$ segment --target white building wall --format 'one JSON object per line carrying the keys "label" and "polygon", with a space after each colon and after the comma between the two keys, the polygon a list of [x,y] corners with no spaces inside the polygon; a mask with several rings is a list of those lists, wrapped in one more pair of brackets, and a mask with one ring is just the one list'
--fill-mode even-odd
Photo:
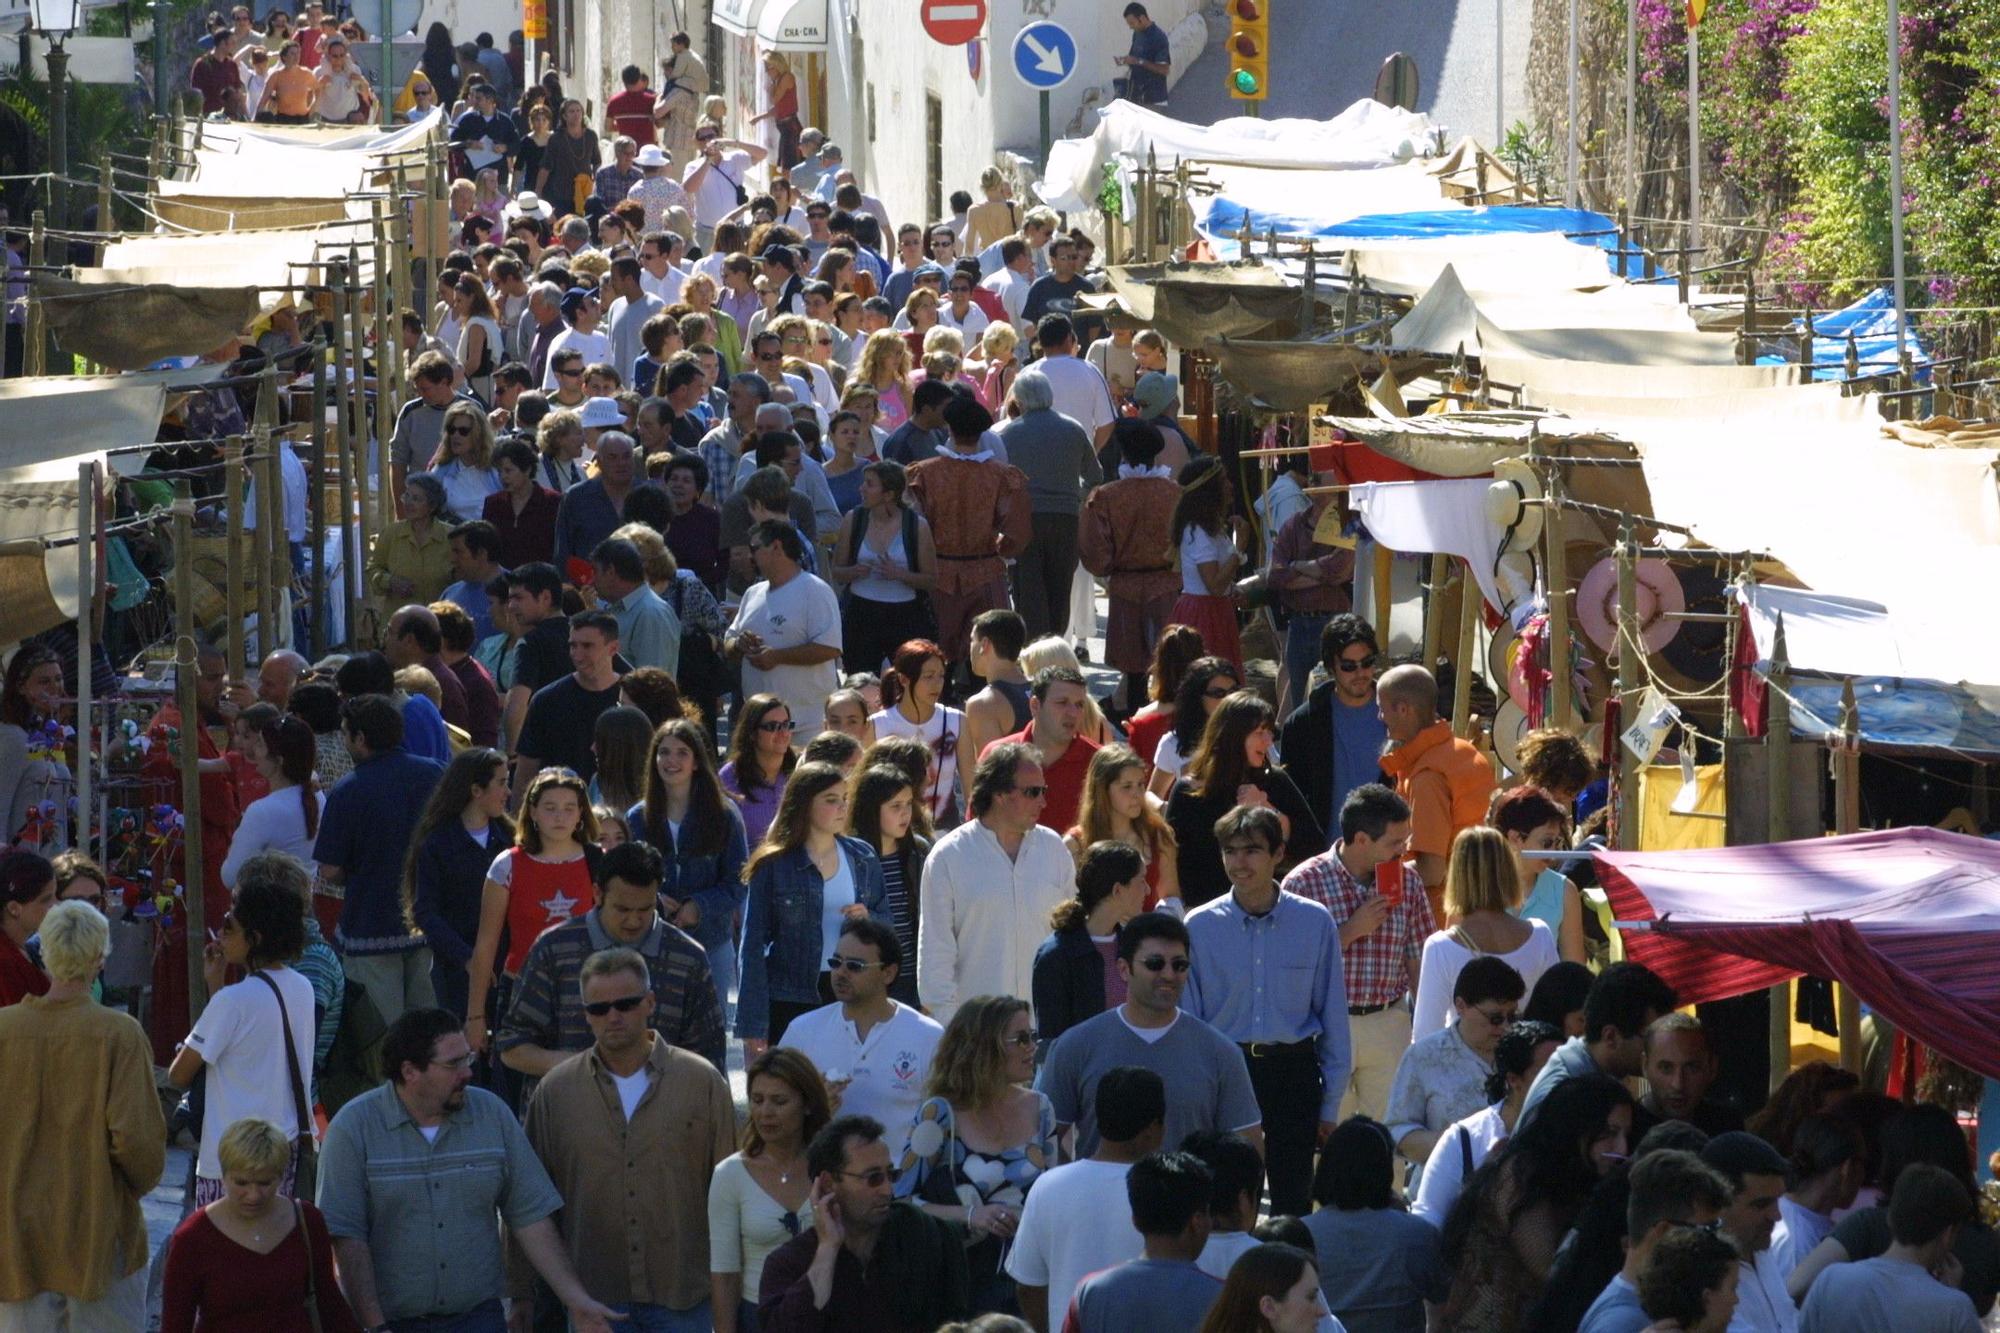
{"label": "white building wall", "polygon": [[639,64],[657,89],[661,81],[661,63],[670,53],[669,38],[681,28],[683,14],[697,54],[703,55],[709,8],[708,0],[654,0],[650,3],[613,4],[598,0],[576,0],[577,27],[574,68],[562,70],[565,88],[585,101],[591,126],[604,130],[604,108],[609,98],[623,90],[619,72],[628,64]]}
{"label": "white building wall", "polygon": [[[1128,50],[1131,37],[1116,0],[991,0],[979,77],[970,76],[965,48],[940,47],[922,31],[919,0],[833,0],[844,16],[835,23],[835,43],[846,45],[832,58],[828,101],[847,112],[826,128],[898,222],[919,215],[926,202],[925,94],[937,95],[943,104],[943,197],[962,187],[977,196],[978,174],[1004,149],[1039,159],[1039,107],[1037,95],[1018,80],[1012,69],[1012,44],[1023,26],[1046,19],[1062,24],[1078,41],[1077,75],[1050,96],[1052,133],[1059,138],[1092,86],[1107,85],[1123,71],[1111,61]],[[1169,29],[1202,6],[1201,0],[1147,0],[1154,20]],[[853,70],[858,38],[862,86],[850,92],[834,86]],[[869,85],[875,100],[875,138],[867,142],[865,120]]]}

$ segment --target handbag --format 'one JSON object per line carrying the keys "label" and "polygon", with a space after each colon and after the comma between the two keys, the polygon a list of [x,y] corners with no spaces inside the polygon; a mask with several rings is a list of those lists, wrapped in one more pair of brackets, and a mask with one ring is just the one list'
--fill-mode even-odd
{"label": "handbag", "polygon": [[736,202],[739,207],[748,203],[748,196],[744,187],[737,179],[730,176],[719,164],[712,169],[726,181],[730,183],[734,192]]}
{"label": "handbag", "polygon": [[294,1200],[303,1192],[309,1196],[316,1191],[317,1147],[313,1134],[313,1121],[310,1105],[305,1095],[301,1066],[290,1026],[287,1008],[277,984],[262,971],[254,973],[269,986],[279,1005],[289,1073],[292,1086],[299,1133],[295,1141],[296,1159],[294,1178]]}
{"label": "handbag", "polygon": [[312,1236],[303,1213],[302,1205],[295,1196],[293,1202],[296,1224],[300,1230],[306,1251],[306,1286],[305,1309],[312,1333],[324,1333],[318,1307],[316,1284],[316,1263]]}

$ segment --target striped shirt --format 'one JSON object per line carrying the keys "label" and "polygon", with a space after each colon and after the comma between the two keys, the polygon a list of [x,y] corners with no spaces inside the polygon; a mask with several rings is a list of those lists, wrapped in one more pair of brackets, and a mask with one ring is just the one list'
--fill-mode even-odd
{"label": "striped shirt", "polygon": [[904,959],[913,959],[916,953],[916,924],[904,881],[903,862],[901,856],[882,856],[878,855],[884,880],[884,905],[903,951]]}
{"label": "striped shirt", "polygon": [[[524,960],[512,1003],[496,1040],[501,1051],[530,1043],[551,1051],[574,1052],[590,1047],[594,1040],[582,1008],[578,981],[583,964],[594,953],[623,944],[606,933],[595,909],[545,931],[533,944]],[[703,946],[681,931],[657,919],[646,937],[632,946],[646,961],[656,1003],[650,1025],[669,1043],[707,1059],[726,1073],[724,1020]]]}

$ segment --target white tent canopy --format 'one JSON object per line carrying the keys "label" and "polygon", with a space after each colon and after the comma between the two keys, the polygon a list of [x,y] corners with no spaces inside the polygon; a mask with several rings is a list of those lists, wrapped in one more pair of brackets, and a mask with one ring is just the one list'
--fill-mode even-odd
{"label": "white tent canopy", "polygon": [[1510,290],[1497,296],[1469,290],[1461,281],[1454,265],[1446,264],[1435,283],[1393,329],[1394,346],[1451,355],[1461,348],[1471,355],[1483,351],[1482,328],[1497,328],[1512,336],[1532,329],[1552,341],[1556,338],[1580,360],[1601,359],[1585,353],[1601,350],[1605,340],[1595,336],[1606,330],[1695,335],[1695,322],[1683,307],[1659,301],[1643,289],[1621,284],[1588,294],[1553,289],[1530,296]]}

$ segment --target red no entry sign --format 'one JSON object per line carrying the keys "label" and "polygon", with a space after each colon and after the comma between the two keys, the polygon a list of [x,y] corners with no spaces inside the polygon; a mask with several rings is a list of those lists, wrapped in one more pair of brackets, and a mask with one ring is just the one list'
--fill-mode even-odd
{"label": "red no entry sign", "polygon": [[938,43],[949,46],[962,46],[981,34],[987,17],[985,0],[922,0],[921,21],[925,32]]}

